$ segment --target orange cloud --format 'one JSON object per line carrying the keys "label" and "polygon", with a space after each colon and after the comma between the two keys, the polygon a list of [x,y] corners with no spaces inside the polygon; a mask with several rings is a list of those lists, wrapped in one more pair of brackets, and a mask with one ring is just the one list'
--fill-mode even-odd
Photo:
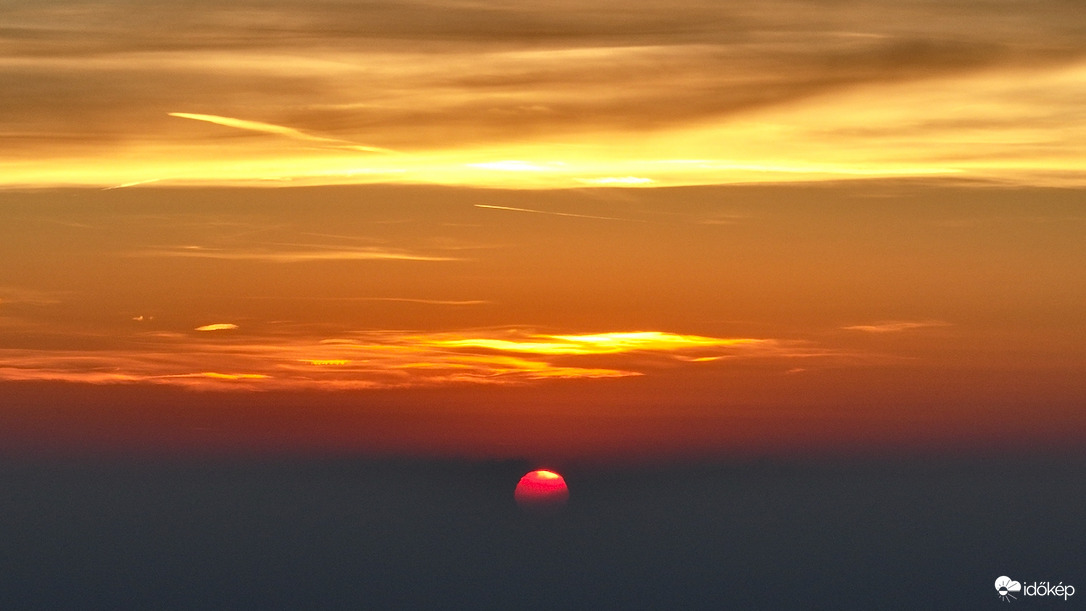
{"label": "orange cloud", "polygon": [[867,332],[872,333],[893,333],[917,329],[937,327],[942,327],[951,326],[951,323],[940,321],[892,321],[875,324],[865,325],[857,325],[842,327],[843,329]]}
{"label": "orange cloud", "polygon": [[[198,341],[182,334],[139,333],[141,351],[119,348],[85,353],[38,349],[0,349],[0,380],[56,380],[89,383],[139,383],[180,385],[196,388],[279,389],[346,389],[387,388],[471,383],[484,384],[514,384],[555,379],[600,379],[648,375],[664,363],[709,366],[715,361],[740,358],[779,359],[841,356],[832,352],[777,339],[721,338],[654,331],[618,332],[576,335],[529,334],[513,329],[472,332],[414,333],[395,331],[360,332],[322,340],[287,336],[252,337],[227,336],[213,342]],[[217,323],[199,328],[208,331],[237,328],[229,323]]]}
{"label": "orange cloud", "polygon": [[669,352],[693,348],[751,345],[765,342],[767,340],[747,339],[724,339],[650,331],[594,334],[590,335],[534,335],[522,340],[513,340],[489,338],[466,338],[429,340],[436,346],[488,348],[493,350],[554,355],[576,355],[609,354],[637,351]]}
{"label": "orange cloud", "polygon": [[143,250],[131,254],[136,256],[190,258],[245,261],[260,261],[274,263],[286,263],[328,261],[362,261],[366,260],[413,261],[435,262],[461,260],[453,257],[428,255],[394,249],[363,247],[335,247],[320,245],[270,244],[247,248],[210,248],[199,246],[186,246]]}

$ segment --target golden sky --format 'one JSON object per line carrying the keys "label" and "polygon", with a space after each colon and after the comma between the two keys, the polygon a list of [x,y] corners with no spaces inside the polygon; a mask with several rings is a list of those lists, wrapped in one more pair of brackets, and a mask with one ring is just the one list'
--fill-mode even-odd
{"label": "golden sky", "polygon": [[945,448],[1080,445],[1086,434],[1086,216],[1083,193],[1086,130],[1086,23],[1074,2],[945,1],[849,2],[318,2],[5,2],[0,9],[0,305],[0,438],[10,448],[50,445],[300,448],[553,457],[874,447]]}
{"label": "golden sky", "polygon": [[6,2],[0,9],[0,183],[16,186],[67,185],[117,186],[150,181],[205,184],[398,182],[517,187],[708,184],[865,176],[966,176],[1036,184],[1080,184],[1086,147],[1086,27],[1075,2],[988,0],[836,2],[770,1],[754,3],[679,0],[623,2],[521,1],[494,3],[453,1],[341,2],[328,0],[241,2]]}

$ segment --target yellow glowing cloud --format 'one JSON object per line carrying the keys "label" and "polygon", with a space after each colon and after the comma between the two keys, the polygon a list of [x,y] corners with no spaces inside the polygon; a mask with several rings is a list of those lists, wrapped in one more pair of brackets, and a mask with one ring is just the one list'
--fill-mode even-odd
{"label": "yellow glowing cloud", "polygon": [[211,331],[234,330],[239,329],[238,325],[231,323],[216,323],[205,325],[195,328],[196,331],[207,332]]}
{"label": "yellow glowing cloud", "polygon": [[261,380],[270,378],[271,376],[263,374],[242,373],[238,374],[230,374],[215,372],[202,372],[193,374],[182,374],[162,377],[178,378],[201,377],[217,380],[234,381]]}
{"label": "yellow glowing cloud", "polygon": [[[84,354],[73,351],[17,349],[0,350],[0,380],[57,380],[97,384],[118,383],[174,384],[193,387],[259,390],[310,388],[337,389],[387,388],[471,383],[510,384],[559,379],[603,379],[645,375],[654,362],[689,362],[693,367],[722,358],[803,358],[836,356],[831,352],[775,340],[718,338],[653,331],[566,335],[525,334],[514,330],[492,330],[488,332],[422,334],[393,331],[358,333],[313,341],[308,334],[261,337],[231,335],[216,341],[202,341],[177,333],[139,333],[138,350],[119,339],[119,347]],[[234,329],[231,323],[217,323],[199,328],[209,331]]]}
{"label": "yellow glowing cloud", "polygon": [[576,355],[609,354],[637,351],[648,351],[667,352],[692,348],[725,347],[760,344],[767,340],[749,339],[727,339],[649,331],[642,332],[607,333],[590,335],[536,335],[527,340],[512,340],[489,338],[474,338],[431,340],[433,345],[457,348],[470,347],[513,352],[558,355]]}

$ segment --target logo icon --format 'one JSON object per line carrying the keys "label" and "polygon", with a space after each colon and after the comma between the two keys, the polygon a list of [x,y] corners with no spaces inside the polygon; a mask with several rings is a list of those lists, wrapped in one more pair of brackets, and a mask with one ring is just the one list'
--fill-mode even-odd
{"label": "logo icon", "polygon": [[1010,578],[1006,576],[1001,576],[995,580],[995,588],[997,591],[999,598],[1006,602],[1010,602],[1010,599],[1015,599],[1017,598],[1010,593],[1015,592],[1021,592],[1022,586],[1020,582],[1014,581]]}

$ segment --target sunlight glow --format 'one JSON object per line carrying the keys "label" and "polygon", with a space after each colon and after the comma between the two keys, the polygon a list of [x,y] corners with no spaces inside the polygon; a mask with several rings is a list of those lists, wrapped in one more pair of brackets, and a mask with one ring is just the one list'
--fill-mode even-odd
{"label": "sunlight glow", "polygon": [[531,338],[550,341],[521,341],[485,338],[473,338],[437,340],[436,345],[452,347],[476,347],[504,351],[543,354],[564,355],[610,354],[635,351],[670,351],[688,348],[734,346],[755,344],[765,341],[754,339],[726,339],[648,331],[640,332],[609,333],[589,335],[536,335]]}
{"label": "sunlight glow", "polygon": [[626,176],[624,177],[609,177],[589,179],[580,178],[576,179],[579,182],[592,185],[647,185],[657,182],[652,179],[640,177]]}

